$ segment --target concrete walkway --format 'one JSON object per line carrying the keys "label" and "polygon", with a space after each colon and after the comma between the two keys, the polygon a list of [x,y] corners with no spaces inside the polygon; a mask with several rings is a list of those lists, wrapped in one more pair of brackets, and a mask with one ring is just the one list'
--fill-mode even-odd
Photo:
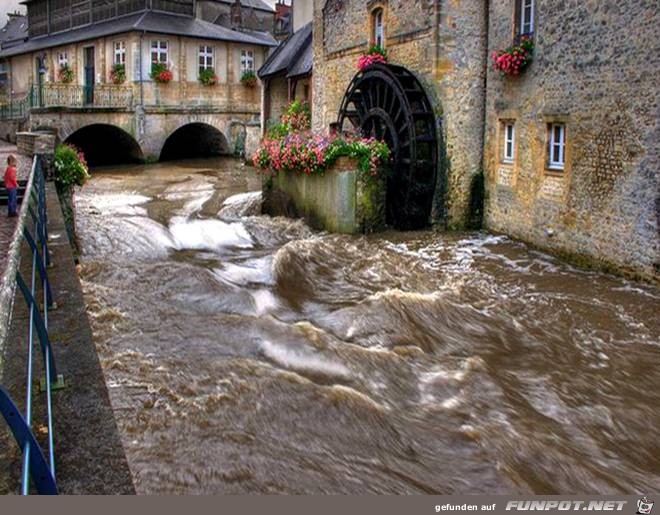
{"label": "concrete walkway", "polygon": [[[71,248],[68,243],[62,214],[53,183],[49,183],[47,195],[53,267],[49,272],[58,308],[49,315],[49,326],[58,372],[65,376],[66,388],[54,393],[54,419],[58,485],[62,494],[135,494],[130,472],[112,411],[104,378],[94,344]],[[20,408],[24,409],[27,312],[23,302],[17,298],[2,371],[3,382]],[[16,493],[19,488],[21,454],[0,417],[0,494]],[[45,421],[45,396],[36,388],[33,406],[37,437],[43,442],[47,436]],[[35,343],[35,377],[41,377],[42,357]],[[30,261],[26,253],[22,261],[24,272]]]}

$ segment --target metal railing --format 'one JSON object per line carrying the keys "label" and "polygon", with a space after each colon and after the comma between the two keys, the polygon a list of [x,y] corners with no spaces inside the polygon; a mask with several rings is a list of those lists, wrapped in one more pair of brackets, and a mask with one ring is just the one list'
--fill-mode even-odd
{"label": "metal railing", "polygon": [[28,117],[30,105],[31,93],[20,97],[15,97],[11,96],[0,99],[0,120],[22,120]]}
{"label": "metal railing", "polygon": [[[47,270],[50,265],[50,256],[48,248],[48,219],[46,205],[46,183],[39,156],[34,159],[21,207],[15,239],[10,248],[9,265],[2,282],[16,281],[2,292],[17,296],[16,286],[25,302],[28,310],[26,390],[25,413],[21,413],[8,391],[0,385],[0,411],[11,431],[16,442],[22,451],[21,494],[28,495],[32,482],[39,494],[57,494],[53,416],[52,391],[63,387],[63,378],[58,376],[48,330],[48,312],[55,307]],[[35,375],[35,339],[38,340],[43,360],[43,377],[41,381],[41,388],[45,394],[47,431],[47,448],[45,454],[36,438],[33,429],[33,387]],[[23,244],[27,244],[31,260],[27,282],[21,271],[20,260]]]}
{"label": "metal railing", "polygon": [[133,88],[129,86],[123,86],[103,84],[91,86],[49,83],[33,88],[34,94],[33,107],[84,107],[107,108],[125,108],[129,109],[133,107]]}

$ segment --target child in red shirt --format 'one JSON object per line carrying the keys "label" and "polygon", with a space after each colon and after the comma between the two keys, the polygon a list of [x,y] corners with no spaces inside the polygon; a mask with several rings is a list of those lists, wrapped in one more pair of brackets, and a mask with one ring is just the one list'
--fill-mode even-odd
{"label": "child in red shirt", "polygon": [[16,158],[12,155],[10,155],[7,160],[8,166],[4,175],[4,185],[8,193],[8,217],[17,217],[17,192],[18,188],[16,164]]}

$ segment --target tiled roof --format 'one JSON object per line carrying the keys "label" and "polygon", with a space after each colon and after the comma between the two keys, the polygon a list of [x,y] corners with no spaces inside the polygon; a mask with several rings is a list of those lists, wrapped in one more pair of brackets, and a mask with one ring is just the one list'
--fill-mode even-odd
{"label": "tiled roof", "polygon": [[284,74],[290,77],[303,75],[311,73],[312,69],[312,23],[310,22],[288,38],[270,55],[258,73],[260,78],[266,78],[271,76]]}
{"label": "tiled roof", "polygon": [[[245,7],[252,7],[252,8],[266,11],[275,13],[275,9],[269,4],[262,0],[241,0],[241,4]],[[216,0],[216,1],[227,4],[232,4],[235,2],[232,0]]]}
{"label": "tiled roof", "polygon": [[198,19],[159,12],[147,11],[117,18],[106,22],[94,24],[57,34],[32,38],[21,44],[0,50],[0,57],[6,57],[105,36],[135,31],[175,35],[214,40],[234,42],[266,46],[277,46],[276,40],[268,33],[254,31],[246,32],[233,30]]}
{"label": "tiled roof", "polygon": [[0,30],[0,48],[4,48],[18,44],[24,41],[28,34],[27,29],[28,28],[26,16],[19,16],[11,15],[8,20],[7,24]]}

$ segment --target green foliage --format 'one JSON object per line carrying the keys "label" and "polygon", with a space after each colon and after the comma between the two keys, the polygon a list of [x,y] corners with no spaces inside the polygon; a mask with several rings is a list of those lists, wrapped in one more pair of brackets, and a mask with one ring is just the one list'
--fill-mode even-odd
{"label": "green foliage", "polygon": [[110,73],[110,78],[114,85],[118,85],[123,84],[126,80],[126,68],[124,64],[114,64]]}
{"label": "green foliage", "polygon": [[279,123],[271,127],[268,132],[268,138],[273,139],[282,139],[289,135],[311,130],[311,109],[308,103],[295,100],[291,103],[283,114]]}
{"label": "green foliage", "polygon": [[67,64],[63,64],[60,68],[58,72],[59,80],[63,83],[68,84],[73,82],[74,78],[74,73],[72,68]]}
{"label": "green foliage", "polygon": [[310,175],[323,173],[341,157],[348,157],[357,161],[359,171],[368,179],[378,177],[379,167],[390,159],[391,152],[386,143],[372,138],[362,138],[355,134],[333,134],[327,135],[311,132],[311,111],[309,105],[295,100],[288,106],[279,123],[271,128],[252,159],[254,166],[269,171],[288,171]]}
{"label": "green foliage", "polygon": [[377,45],[372,45],[369,49],[366,55],[372,55],[376,54],[380,55],[387,60],[388,56],[387,50]]}
{"label": "green foliage", "polygon": [[246,86],[251,88],[256,87],[257,83],[257,77],[254,71],[245,71],[242,75],[240,80],[242,84]]}
{"label": "green foliage", "polygon": [[74,185],[83,186],[90,177],[88,167],[83,154],[77,149],[71,145],[63,144],[56,148],[54,161],[55,171],[55,180],[58,186],[66,190]]}
{"label": "green foliage", "polygon": [[366,176],[376,176],[379,164],[389,161],[391,151],[385,142],[373,139],[351,139],[337,138],[330,146],[326,154],[326,166],[330,166],[340,157],[348,157],[356,160],[358,164],[358,169]]}
{"label": "green foliage", "polygon": [[170,71],[165,63],[152,63],[150,76],[152,80],[156,82],[165,84],[170,82],[173,78],[173,73]]}
{"label": "green foliage", "polygon": [[215,86],[218,82],[218,78],[213,69],[209,68],[206,68],[199,71],[199,82],[206,86]]}

